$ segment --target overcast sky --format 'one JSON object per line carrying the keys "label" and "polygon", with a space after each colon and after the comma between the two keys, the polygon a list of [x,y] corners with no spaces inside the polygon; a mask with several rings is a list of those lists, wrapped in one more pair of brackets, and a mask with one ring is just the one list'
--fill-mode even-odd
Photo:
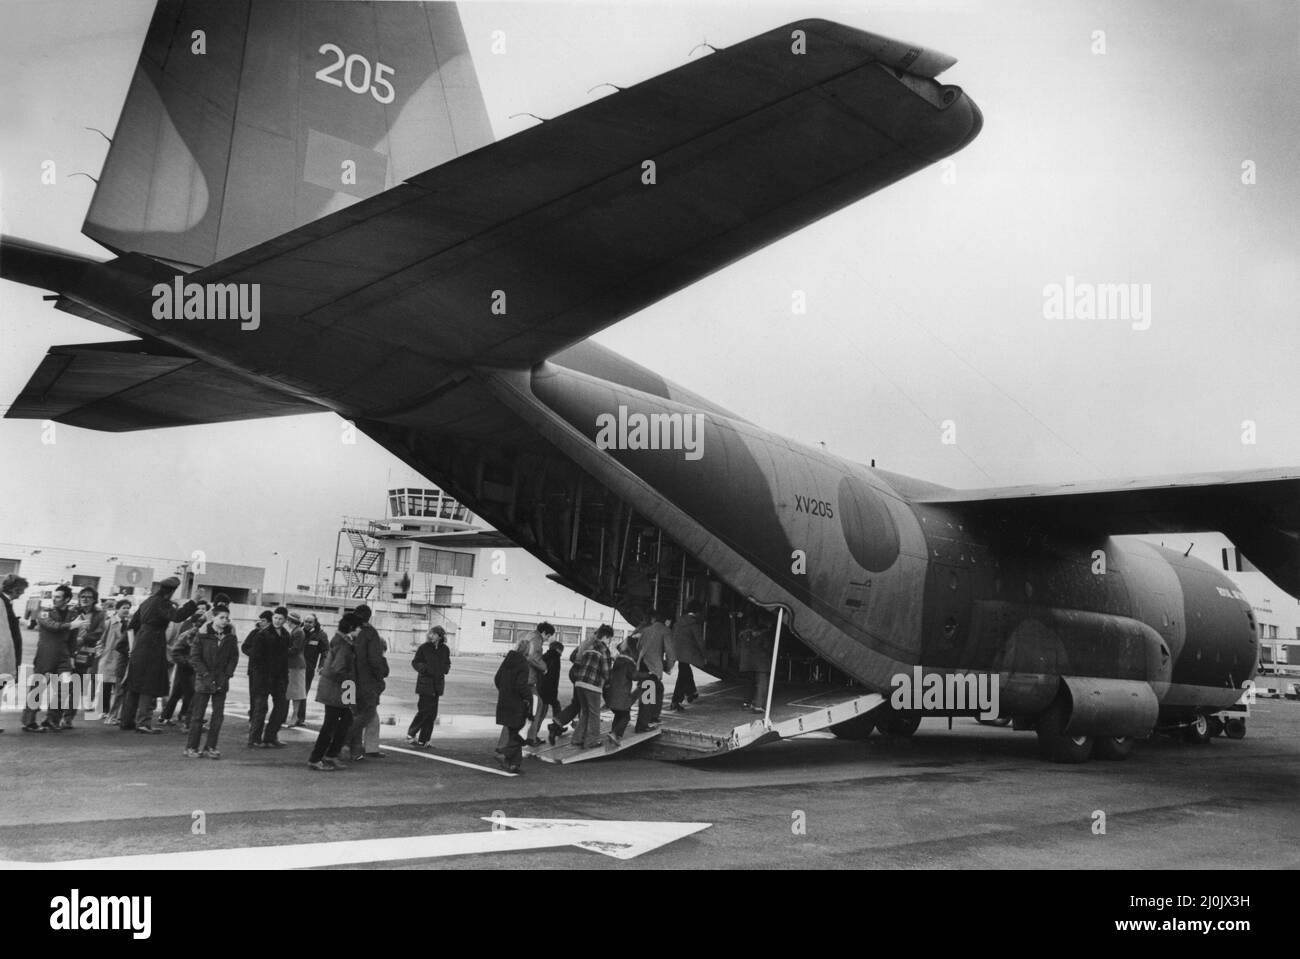
{"label": "overcast sky", "polygon": [[[1293,3],[1178,2],[817,4],[647,3],[634,5],[468,4],[460,8],[489,113],[499,138],[533,122],[508,116],[525,110],[547,118],[590,101],[596,83],[628,85],[680,65],[701,40],[723,47],[802,16],[820,16],[943,51],[959,60],[941,79],[963,86],[985,113],[984,131],[946,170],[933,167],[772,246],[602,333],[598,340],[769,429],[888,469],[959,487],[1300,465],[1296,363],[1300,204],[1300,5]],[[340,449],[337,419],[324,414],[254,423],[112,435],[61,427],[54,446],[41,445],[39,421],[0,421],[0,540],[183,557],[202,547],[211,560],[278,567],[271,551],[291,554],[290,583],[309,581],[317,558],[331,556],[340,515],[381,515],[385,486],[419,479],[368,440]],[[16,236],[107,258],[79,232],[94,184],[73,172],[98,174],[108,144],[82,127],[113,130],[153,7],[152,0],[0,0],[0,228]],[[51,344],[121,339],[113,331],[50,309],[36,289],[0,282],[0,409],[10,403]],[[1150,329],[1136,330],[1128,320],[1045,319],[1044,286],[1075,282],[1150,284]],[[40,185],[41,162],[57,162],[57,184]],[[806,292],[807,314],[791,313],[794,290]],[[955,422],[957,443],[940,442],[944,420]],[[497,30],[506,32],[506,54],[489,52]],[[1242,443],[1242,421],[1256,423],[1256,443]],[[1241,182],[1248,161],[1257,182]]]}

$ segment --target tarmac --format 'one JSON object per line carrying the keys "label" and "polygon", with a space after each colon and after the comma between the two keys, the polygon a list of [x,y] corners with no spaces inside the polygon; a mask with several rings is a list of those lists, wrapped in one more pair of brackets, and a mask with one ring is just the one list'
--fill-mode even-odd
{"label": "tarmac", "polygon": [[[1246,739],[1193,745],[1165,736],[1144,742],[1130,761],[1061,766],[1039,759],[1034,734],[958,720],[926,719],[911,740],[841,741],[824,732],[758,746],[716,759],[684,763],[641,758],[636,749],[572,766],[526,759],[521,776],[507,776],[495,763],[494,658],[456,657],[430,751],[407,749],[404,736],[414,704],[414,679],[403,654],[389,654],[394,673],[380,711],[396,722],[382,727],[384,760],[369,759],[336,773],[313,772],[305,765],[315,731],[285,730],[285,749],[246,749],[246,695],[238,675],[227,708],[219,761],[185,759],[179,730],[148,737],[79,719],[71,732],[20,733],[17,713],[0,712],[0,771],[6,801],[0,805],[0,861],[33,863],[230,850],[241,866],[276,868],[284,847],[318,843],[325,859],[354,868],[943,868],[1054,868],[1103,869],[1300,867],[1300,702],[1263,699],[1252,708]],[[618,821],[625,832],[659,836],[652,823],[694,824],[677,836],[613,858],[613,844],[571,845],[571,825],[557,831],[553,847],[533,835],[531,845],[496,835],[512,820]],[[348,858],[329,859],[339,843],[352,843]],[[323,710],[309,704],[310,726]]]}

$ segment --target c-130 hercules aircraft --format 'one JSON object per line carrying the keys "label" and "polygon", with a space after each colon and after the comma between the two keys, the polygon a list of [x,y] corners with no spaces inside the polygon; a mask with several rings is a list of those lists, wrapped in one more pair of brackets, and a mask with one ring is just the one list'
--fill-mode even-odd
{"label": "c-130 hercules aircraft", "polygon": [[451,493],[552,569],[556,580],[638,622],[652,606],[677,611],[692,597],[704,601],[709,672],[736,679],[736,619],[750,608],[780,610],[777,697],[761,721],[703,724],[669,716],[655,748],[670,756],[706,755],[827,726],[846,737],[913,732],[920,714],[887,701],[897,675],[984,676],[997,680],[1000,714],[1037,733],[1046,754],[1059,761],[1125,757],[1154,727],[1194,724],[1238,699],[1258,660],[1253,613],[1227,576],[1201,562],[1136,538],[1147,532],[1219,530],[1280,587],[1300,594],[1300,471],[1275,471],[1056,486],[955,490],[855,463],[774,435],[586,338],[757,249],[963,148],[981,131],[982,115],[964,91],[935,78],[956,61],[942,54],[819,19],[794,22],[699,59],[495,143],[454,4],[161,0],[156,9],[83,231],[116,254],[107,263],[5,237],[0,276],[57,293],[56,307],[137,337],[136,341],[53,347],[7,414],[115,432],[333,411]]}

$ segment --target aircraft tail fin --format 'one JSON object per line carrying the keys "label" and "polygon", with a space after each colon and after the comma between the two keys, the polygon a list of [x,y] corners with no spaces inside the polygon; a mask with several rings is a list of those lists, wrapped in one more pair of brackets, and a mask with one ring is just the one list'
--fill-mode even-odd
{"label": "aircraft tail fin", "polygon": [[456,5],[438,2],[335,2],[331,0],[159,0],[82,232],[117,252],[138,252],[179,264],[203,267],[378,193],[409,177],[492,142],[491,130]]}

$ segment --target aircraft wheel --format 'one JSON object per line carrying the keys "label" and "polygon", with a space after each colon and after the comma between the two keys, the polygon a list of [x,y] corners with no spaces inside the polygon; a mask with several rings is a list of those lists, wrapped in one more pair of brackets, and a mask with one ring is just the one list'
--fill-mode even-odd
{"label": "aircraft wheel", "polygon": [[1136,739],[1130,736],[1118,737],[1102,736],[1095,739],[1093,757],[1102,760],[1111,760],[1118,761],[1130,758],[1135,748]]}
{"label": "aircraft wheel", "polygon": [[1218,737],[1223,735],[1224,731],[1224,722],[1219,716],[1210,716],[1207,718],[1208,722],[1209,732],[1211,737]]}
{"label": "aircraft wheel", "polygon": [[855,717],[850,720],[831,726],[830,730],[837,738],[858,741],[869,739],[876,725],[876,718],[869,714]]}
{"label": "aircraft wheel", "polygon": [[1059,699],[1038,719],[1037,732],[1040,749],[1052,762],[1075,764],[1086,762],[1092,755],[1094,743],[1092,736],[1068,736],[1063,732],[1068,720],[1068,713],[1065,700]]}
{"label": "aircraft wheel", "polygon": [[919,713],[895,712],[891,710],[882,710],[882,713],[876,721],[876,725],[882,734],[890,737],[905,738],[910,737],[916,732],[922,718]]}
{"label": "aircraft wheel", "polygon": [[1243,739],[1246,735],[1246,719],[1233,717],[1227,720],[1224,726],[1226,735],[1229,739],[1238,740]]}
{"label": "aircraft wheel", "polygon": [[1209,742],[1211,735],[1208,717],[1204,715],[1197,715],[1191,724],[1183,726],[1183,737],[1185,742],[1196,744],[1204,744]]}

